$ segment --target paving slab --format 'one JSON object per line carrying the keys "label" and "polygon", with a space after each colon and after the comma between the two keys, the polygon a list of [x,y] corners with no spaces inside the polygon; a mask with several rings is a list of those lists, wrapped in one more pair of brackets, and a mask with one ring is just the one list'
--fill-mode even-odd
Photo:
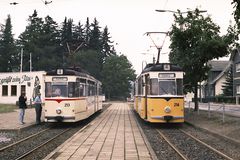
{"label": "paving slab", "polygon": [[110,107],[93,120],[89,126],[84,129],[84,131],[80,131],[78,132],[46,157],[44,158],[47,160],[59,159],[64,160],[70,159],[87,160],[92,160],[96,159],[103,160],[133,160],[131,159],[138,160],[142,159],[151,160],[155,160],[156,157],[150,145],[137,122],[134,117],[134,115],[131,110],[127,103],[113,103]]}

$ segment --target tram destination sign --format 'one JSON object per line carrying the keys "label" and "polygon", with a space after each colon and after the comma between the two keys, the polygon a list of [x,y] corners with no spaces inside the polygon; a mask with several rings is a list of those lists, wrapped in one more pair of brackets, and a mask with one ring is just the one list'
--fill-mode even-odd
{"label": "tram destination sign", "polygon": [[158,77],[161,78],[175,78],[175,73],[159,73]]}
{"label": "tram destination sign", "polygon": [[66,77],[54,77],[53,76],[52,81],[57,82],[64,82],[68,81],[68,78]]}

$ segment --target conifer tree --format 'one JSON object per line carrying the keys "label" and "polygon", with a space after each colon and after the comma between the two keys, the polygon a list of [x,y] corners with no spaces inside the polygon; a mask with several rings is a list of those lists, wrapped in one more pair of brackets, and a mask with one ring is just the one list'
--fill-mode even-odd
{"label": "conifer tree", "polygon": [[0,36],[0,71],[3,72],[8,72],[15,71],[19,70],[19,64],[21,63],[18,63],[19,58],[14,38],[12,32],[12,27],[10,14],[9,16],[8,14],[5,25],[2,26]]}
{"label": "conifer tree", "polygon": [[86,23],[84,29],[84,37],[86,45],[86,47],[87,49],[91,47],[89,47],[90,35],[91,30],[90,25],[89,18],[87,17]]}
{"label": "conifer tree", "polygon": [[233,96],[233,76],[232,65],[231,65],[228,71],[226,76],[226,80],[223,84],[222,87],[223,95],[226,96]]}
{"label": "conifer tree", "polygon": [[108,31],[108,27],[106,26],[103,31],[102,34],[101,38],[102,37],[101,41],[102,39],[102,48],[103,60],[105,60],[105,58],[112,55],[116,55],[115,51],[112,44],[114,42],[109,39],[111,39],[110,34]]}
{"label": "conifer tree", "polygon": [[92,27],[90,34],[89,45],[90,49],[96,50],[97,51],[101,51],[101,40],[100,42],[101,37],[101,33],[99,23],[95,17],[94,20],[92,24],[91,25],[91,29]]}
{"label": "conifer tree", "polygon": [[30,54],[32,55],[32,59],[31,59],[33,67],[32,65],[32,68],[34,70],[39,70],[39,61],[41,58],[43,53],[39,52],[39,49],[43,47],[43,36],[42,38],[43,32],[43,26],[44,22],[43,22],[42,18],[38,17],[38,14],[36,10],[34,10],[34,12],[28,19],[28,25],[25,30],[19,37],[19,43],[21,47],[22,47],[24,51],[23,58],[23,70],[29,70],[30,68],[29,62],[30,60]]}

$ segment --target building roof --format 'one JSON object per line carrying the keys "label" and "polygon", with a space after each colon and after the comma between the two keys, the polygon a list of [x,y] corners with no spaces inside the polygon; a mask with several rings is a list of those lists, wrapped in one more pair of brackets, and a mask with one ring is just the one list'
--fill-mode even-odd
{"label": "building roof", "polygon": [[221,78],[222,76],[226,75],[230,68],[231,68],[231,63],[232,65],[231,60],[230,62],[229,60],[227,65],[222,71],[210,84],[213,84]]}
{"label": "building roof", "polygon": [[203,85],[207,85],[209,83],[209,84],[213,84],[217,81],[223,76],[227,73],[230,68],[231,64],[231,61],[209,61],[208,64],[209,65],[211,66],[210,72],[216,72],[216,71],[220,72],[218,76],[216,78],[209,82],[209,81],[205,81],[203,84]]}
{"label": "building roof", "polygon": [[210,65],[211,67],[210,71],[223,71],[227,66],[229,62],[230,61],[209,61],[208,63],[209,67]]}

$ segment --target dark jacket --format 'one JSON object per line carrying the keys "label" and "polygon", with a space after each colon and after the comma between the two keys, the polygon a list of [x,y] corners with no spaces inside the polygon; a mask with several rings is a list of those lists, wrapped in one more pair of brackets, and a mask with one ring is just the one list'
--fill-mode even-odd
{"label": "dark jacket", "polygon": [[27,99],[23,96],[21,95],[19,98],[19,108],[27,108],[26,101]]}

